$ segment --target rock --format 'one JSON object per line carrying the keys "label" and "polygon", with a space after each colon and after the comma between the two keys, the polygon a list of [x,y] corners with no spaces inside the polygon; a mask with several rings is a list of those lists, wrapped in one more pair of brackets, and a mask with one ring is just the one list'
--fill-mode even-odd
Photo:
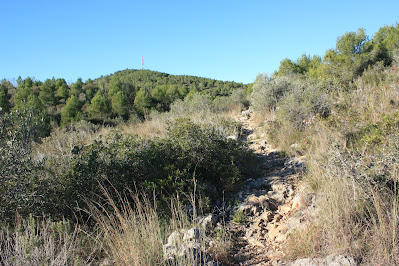
{"label": "rock", "polygon": [[245,214],[249,214],[251,212],[252,206],[248,204],[242,204],[237,208]]}
{"label": "rock", "polygon": [[268,211],[266,211],[261,214],[260,219],[264,220],[266,223],[271,222],[274,216],[272,212]]}
{"label": "rock", "polygon": [[290,206],[286,205],[280,205],[278,208],[279,213],[284,214],[285,214],[289,213],[292,209]]}
{"label": "rock", "polygon": [[181,241],[182,240],[182,236],[180,232],[176,231],[174,231],[168,238],[167,243],[173,246],[174,246],[178,245]]}
{"label": "rock", "polygon": [[294,266],[353,266],[357,265],[354,259],[351,257],[340,255],[333,254],[323,258],[316,258],[312,259],[312,258],[299,259],[287,265]]}
{"label": "rock", "polygon": [[290,145],[290,148],[294,150],[298,150],[299,149],[299,145],[297,143],[293,143],[295,144]]}
{"label": "rock", "polygon": [[330,255],[324,259],[326,265],[335,266],[352,266],[356,265],[356,264],[355,260],[351,257],[347,257],[342,255],[331,254],[333,255]]}
{"label": "rock", "polygon": [[167,260],[173,260],[177,254],[177,248],[172,245],[168,243],[163,245],[163,249],[164,259]]}
{"label": "rock", "polygon": [[257,206],[253,206],[251,209],[251,215],[255,216],[259,216],[260,214],[261,208],[260,208]]}
{"label": "rock", "polygon": [[237,140],[237,136],[235,135],[231,135],[226,137],[228,138],[226,139]]}
{"label": "rock", "polygon": [[268,235],[270,239],[275,241],[278,242],[283,242],[287,239],[287,235],[286,234],[288,230],[284,225],[281,225],[277,227],[270,230],[269,229]]}
{"label": "rock", "polygon": [[190,229],[185,233],[184,232],[183,241],[185,241],[195,240],[199,239],[200,235],[200,231],[199,228],[195,227]]}
{"label": "rock", "polygon": [[195,265],[207,265],[206,263],[209,257],[206,253],[202,251],[202,242],[200,241],[201,233],[200,228],[194,227],[186,231],[174,231],[168,238],[168,242],[163,246],[164,258],[167,262],[168,265],[175,265],[181,262],[188,262]]}
{"label": "rock", "polygon": [[242,111],[241,114],[243,116],[250,116],[251,112],[252,114],[252,110],[250,107],[249,109]]}
{"label": "rock", "polygon": [[297,195],[293,198],[292,203],[292,208],[293,210],[302,208],[304,207],[303,205],[303,201],[302,201],[300,196],[298,195]]}
{"label": "rock", "polygon": [[198,224],[203,228],[206,230],[210,230],[210,229],[214,228],[219,220],[219,219],[218,215],[214,214],[209,214],[208,216],[202,217],[198,219]]}
{"label": "rock", "polygon": [[217,266],[222,265],[220,263],[213,260],[208,261],[205,265],[208,266]]}

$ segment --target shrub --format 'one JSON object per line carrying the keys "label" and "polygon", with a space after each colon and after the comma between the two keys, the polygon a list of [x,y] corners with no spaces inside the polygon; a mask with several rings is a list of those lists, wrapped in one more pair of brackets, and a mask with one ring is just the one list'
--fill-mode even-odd
{"label": "shrub", "polygon": [[49,131],[49,125],[44,117],[29,111],[21,113],[16,111],[3,115],[0,119],[0,183],[2,184],[0,190],[0,212],[2,219],[12,221],[16,213],[20,213],[22,215],[26,215],[30,212],[39,212],[40,206],[45,188],[45,181],[40,178],[41,169],[40,165],[36,164],[32,157],[32,141],[40,141],[40,138],[47,135]]}
{"label": "shrub", "polygon": [[295,88],[299,85],[297,81],[289,77],[284,76],[282,77],[269,77],[266,75],[258,75],[252,89],[253,89],[250,98],[251,105],[253,106],[256,111],[263,112],[273,111],[277,107],[278,103],[285,95],[287,93]]}
{"label": "shrub", "polygon": [[121,195],[128,190],[142,189],[150,193],[154,192],[160,204],[168,204],[170,196],[179,191],[185,194],[194,191],[194,182],[203,195],[213,200],[222,198],[223,192],[227,197],[233,193],[240,183],[243,174],[257,174],[256,159],[245,143],[228,139],[230,132],[229,128],[236,129],[236,124],[225,120],[216,125],[204,123],[198,124],[186,119],[182,119],[168,124],[165,138],[144,138],[112,132],[90,144],[73,142],[75,146],[70,145],[70,151],[65,155],[43,158],[48,171],[54,175],[51,180],[52,185],[47,191],[48,211],[58,217],[66,216],[70,217],[77,210],[86,206],[87,199],[94,199],[101,202],[98,196],[100,192],[99,183],[109,188],[111,184]]}

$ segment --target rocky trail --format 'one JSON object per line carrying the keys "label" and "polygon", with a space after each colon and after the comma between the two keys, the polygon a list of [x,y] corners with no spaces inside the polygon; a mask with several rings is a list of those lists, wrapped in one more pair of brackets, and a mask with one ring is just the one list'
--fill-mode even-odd
{"label": "rocky trail", "polygon": [[299,179],[304,165],[304,158],[283,158],[278,151],[265,142],[265,135],[253,120],[249,114],[238,118],[247,134],[246,138],[250,146],[262,159],[262,174],[260,178],[249,178],[245,187],[238,193],[240,203],[238,211],[243,213],[245,221],[241,223],[230,222],[228,226],[233,236],[234,257],[232,262],[236,265],[271,265],[284,264],[283,259],[285,255],[284,251],[288,235],[294,230],[306,226],[306,218],[311,210],[312,206],[306,206],[305,202],[300,195]]}
{"label": "rocky trail", "polygon": [[[193,264],[202,265],[239,265],[243,266],[256,265],[289,265],[293,266],[340,265],[356,265],[353,259],[333,254],[324,258],[314,259],[308,258],[289,261],[286,255],[289,236],[297,230],[303,229],[310,225],[316,214],[315,199],[312,195],[305,195],[304,188],[300,181],[305,165],[305,157],[299,157],[289,158],[282,156],[280,151],[271,147],[265,140],[265,135],[249,112],[244,112],[235,121],[242,123],[244,134],[244,141],[248,142],[250,147],[261,159],[262,176],[258,177],[251,177],[247,178],[245,185],[237,194],[238,206],[234,207],[228,206],[227,216],[212,214],[202,217],[198,221],[199,226],[183,232],[175,232],[168,238],[168,243],[164,245],[164,255],[174,265],[181,265],[174,260],[179,252],[183,257],[188,251],[203,262]],[[201,233],[209,230],[213,231],[222,230],[229,233],[231,245],[231,253],[221,261],[213,257],[211,252],[212,240],[207,240],[206,234]],[[179,243],[184,243],[178,249]]]}

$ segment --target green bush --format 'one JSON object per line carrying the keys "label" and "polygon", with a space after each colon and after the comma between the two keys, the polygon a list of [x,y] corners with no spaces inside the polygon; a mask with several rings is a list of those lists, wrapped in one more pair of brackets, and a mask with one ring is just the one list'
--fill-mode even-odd
{"label": "green bush", "polygon": [[277,118],[281,121],[291,122],[296,130],[301,130],[306,126],[310,125],[317,116],[324,118],[326,118],[331,114],[330,100],[328,95],[319,86],[312,84],[303,84],[303,86],[294,88],[280,101],[279,108],[276,112]]}
{"label": "green bush", "polygon": [[291,78],[286,76],[280,77],[269,77],[266,75],[258,75],[256,79],[255,83],[252,88],[253,90],[250,99],[251,105],[254,107],[255,111],[263,112],[268,111],[273,111],[277,107],[278,103],[287,93],[295,88],[299,85],[297,80]]}
{"label": "green bush", "polygon": [[69,160],[65,160],[63,156],[44,159],[48,172],[53,173],[53,184],[47,191],[47,210],[55,216],[60,217],[64,216],[71,217],[75,211],[86,206],[87,199],[102,202],[98,197],[101,193],[100,183],[107,188],[111,186],[122,195],[129,190],[142,189],[150,194],[154,193],[161,204],[168,204],[170,197],[178,193],[190,194],[194,192],[194,185],[203,197],[207,197],[211,200],[221,199],[224,195],[227,199],[238,187],[244,174],[257,174],[256,158],[243,142],[227,139],[229,133],[226,129],[234,127],[234,123],[225,121],[219,124],[195,123],[187,119],[182,119],[169,123],[166,137],[149,139],[129,135],[125,136],[115,132],[95,141],[91,145],[77,144],[71,151]]}
{"label": "green bush", "polygon": [[41,166],[33,160],[32,153],[32,141],[39,141],[41,137],[46,136],[49,132],[49,124],[44,116],[36,114],[31,111],[26,111],[22,113],[15,111],[0,117],[0,184],[0,216],[5,220],[13,220],[16,214],[25,215],[30,212],[35,213],[39,212],[40,206],[43,200],[42,196],[45,189],[45,181],[40,178]]}

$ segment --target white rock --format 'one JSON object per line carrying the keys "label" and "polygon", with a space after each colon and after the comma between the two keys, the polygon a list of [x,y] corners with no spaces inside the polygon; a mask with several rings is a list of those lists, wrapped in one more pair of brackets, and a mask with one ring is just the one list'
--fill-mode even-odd
{"label": "white rock", "polygon": [[237,140],[237,136],[235,135],[231,135],[226,137],[228,138],[226,139]]}
{"label": "white rock", "polygon": [[202,218],[200,218],[198,223],[202,226],[201,227],[205,229],[206,230],[212,229],[217,224],[218,220],[218,216],[215,214],[210,214]]}
{"label": "white rock", "polygon": [[200,235],[200,229],[196,227],[194,227],[190,229],[184,234],[183,241],[187,241],[199,239]]}
{"label": "white rock", "polygon": [[168,238],[167,243],[173,246],[175,246],[180,242],[181,242],[182,237],[180,232],[176,231],[174,231]]}
{"label": "white rock", "polygon": [[288,265],[292,266],[353,266],[357,265],[355,261],[352,257],[348,257],[341,255],[332,254],[324,258],[317,258],[313,259],[311,258],[299,259]]}

